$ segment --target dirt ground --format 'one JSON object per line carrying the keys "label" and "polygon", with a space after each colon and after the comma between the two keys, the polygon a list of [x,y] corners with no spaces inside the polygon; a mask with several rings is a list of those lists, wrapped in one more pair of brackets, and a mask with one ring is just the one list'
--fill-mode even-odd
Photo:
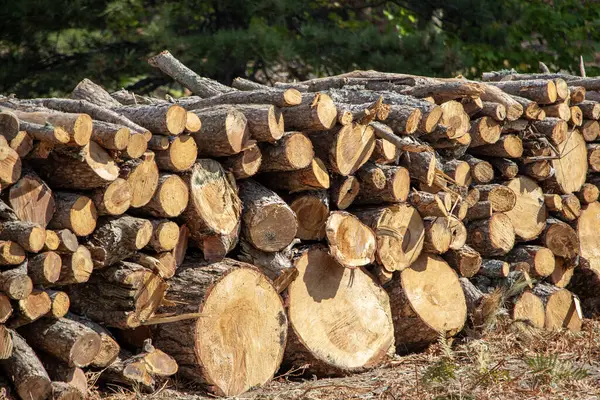
{"label": "dirt ground", "polygon": [[[466,399],[600,399],[600,321],[585,320],[581,333],[538,331],[522,323],[512,322],[499,323],[492,331],[483,334],[475,332],[455,339],[452,344],[442,339],[423,353],[404,356],[396,356],[377,369],[351,376],[331,379],[319,379],[301,374],[302,370],[283,372],[266,386],[235,398],[249,400],[288,400],[379,399],[383,400],[420,399],[453,400]],[[133,399],[142,397],[146,399],[201,400],[216,398],[188,382],[175,380],[167,382],[157,393],[142,396],[122,388],[107,387],[93,397],[114,400]]]}

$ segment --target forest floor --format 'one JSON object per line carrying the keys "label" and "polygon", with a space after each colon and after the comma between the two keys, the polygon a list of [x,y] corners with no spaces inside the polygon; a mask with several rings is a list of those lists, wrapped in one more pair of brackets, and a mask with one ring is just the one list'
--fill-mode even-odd
{"label": "forest floor", "polygon": [[[303,371],[291,371],[278,376],[266,386],[235,398],[247,400],[305,400],[372,399],[391,400],[434,399],[438,400],[507,399],[600,399],[600,321],[585,320],[580,333],[539,331],[519,322],[505,323],[484,334],[472,332],[465,336],[457,338],[451,343],[441,340],[422,353],[395,357],[376,369],[346,377],[330,379],[318,379],[300,375]],[[141,396],[121,388],[105,388],[94,397],[115,400],[124,400],[141,398],[163,400],[203,400],[216,398],[191,384],[175,380],[168,383],[154,394]]]}

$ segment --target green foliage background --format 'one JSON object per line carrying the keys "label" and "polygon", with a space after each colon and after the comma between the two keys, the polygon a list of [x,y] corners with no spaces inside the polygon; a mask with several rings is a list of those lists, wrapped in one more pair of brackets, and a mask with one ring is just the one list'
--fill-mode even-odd
{"label": "green foliage background", "polygon": [[553,70],[577,71],[579,54],[588,62],[587,75],[596,75],[595,56],[600,44],[600,2],[584,0],[403,0],[389,1],[367,0],[119,0],[21,0],[9,2],[1,0],[0,8],[0,93],[14,93],[22,97],[63,94],[69,92],[81,78],[87,77],[111,89],[128,88],[144,94],[168,83],[173,91],[178,88],[147,64],[147,57],[167,48],[183,62],[202,75],[228,83],[238,75],[261,81],[303,79],[357,69],[371,69],[437,76],[463,75],[477,78],[482,71],[512,68],[522,71],[538,71],[538,61],[543,61]]}

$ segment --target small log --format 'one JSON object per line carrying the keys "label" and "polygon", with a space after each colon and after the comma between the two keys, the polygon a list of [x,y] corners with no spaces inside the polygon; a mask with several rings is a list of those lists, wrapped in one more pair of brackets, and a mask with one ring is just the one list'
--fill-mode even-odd
{"label": "small log", "polygon": [[298,225],[295,213],[290,208],[276,193],[251,180],[240,181],[239,195],[244,205],[242,217],[244,223],[242,228],[244,237],[259,250],[268,251],[278,251],[288,246],[296,235]]}
{"label": "small log", "polygon": [[600,143],[588,143],[587,146],[587,161],[589,168],[592,172],[600,172]]}
{"label": "small log", "polygon": [[550,139],[554,144],[559,145],[566,141],[568,132],[568,125],[566,121],[556,118],[546,118],[545,120],[533,122],[532,126],[534,127],[536,131]]}
{"label": "small log", "polygon": [[56,211],[48,226],[50,229],[68,229],[78,236],[86,236],[92,233],[96,229],[97,214],[95,205],[89,197],[83,196],[77,194],[65,192],[54,192],[56,207]]}
{"label": "small log", "polygon": [[515,235],[513,225],[510,218],[505,213],[498,213],[486,220],[475,221],[468,226],[468,244],[484,256],[499,256],[507,254],[513,248],[515,240]]}
{"label": "small log", "polygon": [[[3,325],[0,325],[0,360],[5,360],[11,357],[13,353],[13,341],[11,331]],[[0,395],[2,394],[0,391]]]}
{"label": "small log", "polygon": [[51,310],[52,303],[48,294],[41,290],[34,289],[28,296],[17,301],[12,318],[8,321],[8,325],[12,328],[18,328],[22,326],[30,324],[35,321],[38,320],[48,314]]}
{"label": "small log", "polygon": [[378,188],[374,185],[370,185],[361,179],[360,186],[361,190],[353,201],[357,204],[369,204],[396,203],[406,201],[410,188],[410,180],[409,171],[405,168],[401,167],[380,165],[378,168],[382,173],[384,178],[382,188]]}
{"label": "small log", "polygon": [[479,159],[467,154],[462,159],[468,163],[471,168],[470,170],[473,181],[478,184],[484,184],[488,183],[492,181],[494,177],[494,173],[492,165],[489,162]]}
{"label": "small log", "polygon": [[375,142],[375,147],[370,160],[378,164],[388,164],[394,162],[398,158],[399,154],[398,148],[392,143],[385,139],[378,138]]}
{"label": "small log", "polygon": [[466,245],[458,249],[451,249],[443,255],[446,262],[461,276],[465,278],[470,278],[476,275],[480,270],[482,263],[482,259],[480,254],[468,245]]}
{"label": "small log", "polygon": [[131,121],[145,128],[155,134],[172,135],[179,135],[184,131],[187,120],[187,114],[185,109],[177,104],[157,104],[155,105],[127,106],[120,105],[117,107],[112,107],[112,110],[125,117]]}
{"label": "small log", "polygon": [[326,221],[325,232],[331,255],[344,267],[352,269],[368,264],[374,261],[376,248],[376,237],[373,231],[352,214],[342,211],[332,211]]}
{"label": "small log", "polygon": [[572,106],[570,107],[571,115],[570,120],[568,121],[570,125],[578,127],[583,125],[583,114],[581,110],[578,106]]}
{"label": "small log", "polygon": [[506,183],[506,187],[512,190],[516,196],[516,202],[514,207],[506,213],[513,225],[515,234],[520,241],[529,241],[534,239],[539,236],[545,226],[547,213],[544,201],[544,195],[541,188],[532,179],[524,177],[518,177]]}
{"label": "small log", "polygon": [[467,220],[472,221],[486,219],[490,218],[493,214],[493,210],[492,205],[490,201],[480,201],[468,209],[468,215]]}
{"label": "small log", "polygon": [[54,290],[45,290],[46,293],[50,299],[51,303],[51,307],[49,312],[45,316],[45,317],[57,319],[63,317],[67,314],[70,307],[70,300],[68,295],[66,292]]}
{"label": "small log", "polygon": [[27,274],[27,262],[25,262],[17,267],[12,269],[0,272],[0,291],[2,292],[12,299],[19,300],[27,298],[31,293],[33,288],[33,284],[30,278]]}
{"label": "small log", "polygon": [[600,119],[600,104],[596,101],[591,101],[587,100],[576,104],[582,112],[584,118],[588,120],[596,120]]}
{"label": "small log", "polygon": [[411,177],[420,181],[428,185],[432,184],[434,180],[437,166],[438,166],[438,162],[434,153],[426,151],[421,152],[407,153],[400,159],[400,165],[404,166],[408,170]]}
{"label": "small log", "polygon": [[198,148],[193,137],[189,135],[183,135],[175,137],[170,137],[168,149],[155,151],[155,160],[159,169],[164,171],[179,172],[189,170],[197,158],[198,152]]}
{"label": "small log", "polygon": [[544,305],[541,299],[529,290],[527,290],[521,294],[516,298],[511,300],[512,312],[512,317],[514,321],[524,321],[539,329],[543,329],[545,324],[545,314]]}
{"label": "small log", "polygon": [[46,230],[46,237],[43,249],[45,251],[53,251],[57,250],[59,245],[60,245],[60,239],[55,231],[50,230]]}
{"label": "small log", "polygon": [[541,299],[545,307],[545,329],[550,330],[560,330],[565,328],[573,332],[579,332],[581,328],[583,316],[582,317],[579,304],[579,299],[575,296],[569,290],[557,288],[542,282],[533,289],[533,293]]}
{"label": "small log", "polygon": [[13,221],[7,221],[3,222],[0,222],[0,240],[7,241],[11,241],[15,242],[28,252],[37,253],[43,248],[45,241],[45,230],[40,225],[29,222]]}
{"label": "small log", "polygon": [[468,186],[471,181],[470,169],[471,169],[470,165],[465,161],[453,159],[443,163],[443,169],[445,174],[455,181],[457,185],[462,186]]}
{"label": "small log", "polygon": [[483,276],[490,278],[504,278],[508,277],[510,270],[510,264],[502,260],[490,259],[483,259],[481,267],[478,273]]}
{"label": "small log", "polygon": [[467,112],[473,117],[482,117],[486,116],[491,118],[498,122],[503,122],[506,118],[506,107],[502,104],[495,102],[483,102],[481,109],[474,112]]}
{"label": "small log", "polygon": [[284,119],[281,110],[273,105],[267,104],[262,105],[256,104],[250,104],[242,105],[240,104],[235,107],[244,114],[247,119],[250,137],[258,142],[266,142],[273,143],[279,140],[284,135]]}
{"label": "small log", "polygon": [[583,205],[590,204],[596,202],[598,199],[600,192],[597,186],[591,183],[585,183],[582,187],[580,191],[576,193],[577,197]]}
{"label": "small log", "polygon": [[564,288],[569,285],[575,271],[575,267],[571,263],[560,257],[555,257],[555,268],[551,275],[547,279],[547,281],[555,286],[560,288]]}
{"label": "small log", "polygon": [[546,118],[545,112],[544,112],[537,102],[527,99],[523,97],[515,96],[511,97],[518,102],[523,107],[524,111],[522,117],[523,119],[532,120],[542,120]]}
{"label": "small log", "polygon": [[71,253],[62,254],[62,266],[60,276],[56,285],[62,286],[87,282],[91,276],[94,266],[91,254],[87,247],[83,246],[77,246],[75,251]]}
{"label": "small log", "polygon": [[208,98],[198,99],[200,98],[191,98],[186,101],[179,100],[179,103],[184,106],[187,110],[194,110],[221,104],[229,104],[233,105],[244,104],[272,104],[278,107],[288,107],[300,105],[303,100],[302,94],[297,90],[292,88],[283,90],[269,87],[250,91],[234,91],[218,95]]}
{"label": "small log", "polygon": [[532,100],[542,104],[553,104],[557,99],[557,89],[555,83],[551,80],[547,80],[537,79],[539,80],[519,81],[513,81],[491,82],[490,85],[493,85],[505,92],[512,95],[521,96]]}
{"label": "small log", "polygon": [[0,292],[0,323],[3,324],[10,318],[13,312],[13,307],[11,303],[11,300],[9,296],[2,292]]}
{"label": "small log", "polygon": [[155,390],[155,381],[148,372],[144,363],[143,359],[136,357],[125,351],[121,351],[117,359],[103,370],[99,378],[100,380],[114,384],[130,386],[142,391],[150,392]]}
{"label": "small log", "polygon": [[18,244],[9,240],[0,240],[0,266],[5,266],[18,265],[24,262],[26,257],[26,254],[23,248]]}
{"label": "small log", "polygon": [[287,129],[306,132],[328,130],[334,127],[337,120],[337,110],[335,105],[331,98],[327,94],[321,93],[317,93],[313,95],[302,96],[302,103],[295,106],[283,108],[282,112]]}
{"label": "small log", "polygon": [[159,175],[157,187],[151,199],[148,203],[137,210],[141,214],[149,215],[160,218],[174,218],[182,214],[188,204],[189,198],[189,189],[185,182],[178,176],[174,174],[163,173]]}
{"label": "small log", "polygon": [[521,138],[515,135],[503,135],[498,141],[493,144],[489,144],[481,145],[472,149],[472,152],[477,155],[510,158],[520,158],[523,154],[523,144]]}
{"label": "small log", "polygon": [[159,220],[152,220],[153,233],[147,246],[156,252],[163,252],[173,250],[177,244],[179,237],[179,226],[174,222],[164,219]]}
{"label": "small log", "polygon": [[131,135],[130,129],[126,127],[102,121],[93,121],[93,128],[91,138],[92,140],[101,146],[106,149],[120,151],[126,149],[129,143]]}
{"label": "small log", "polygon": [[450,244],[450,249],[458,249],[462,248],[466,245],[467,237],[468,233],[466,227],[462,221],[465,217],[461,218],[454,215],[452,215],[445,218],[449,226],[452,236]]}
{"label": "small log", "polygon": [[62,230],[54,231],[59,239],[59,243],[56,251],[63,254],[67,253],[72,253],[76,251],[79,246],[77,236],[67,229]]}
{"label": "small log", "polygon": [[558,103],[548,106],[542,107],[547,117],[552,118],[557,118],[568,122],[571,118],[571,110],[568,104],[563,102],[564,103]]}
{"label": "small log", "polygon": [[350,206],[360,192],[360,182],[353,176],[334,176],[332,179],[330,193],[330,198],[332,202],[338,209],[343,210]]}
{"label": "small log", "polygon": [[62,264],[60,256],[56,253],[52,251],[45,251],[47,252],[40,253],[28,259],[28,274],[35,285],[47,286],[52,284],[58,280],[60,276]]}
{"label": "small log", "polygon": [[90,364],[92,367],[99,368],[105,368],[114,362],[117,358],[120,351],[120,347],[118,343],[110,332],[99,324],[77,315],[69,313],[67,318],[81,324],[98,334],[101,340],[100,345],[100,349]]}
{"label": "small log", "polygon": [[471,136],[471,140],[470,147],[475,147],[492,144],[496,143],[499,140],[501,132],[501,127],[494,119],[485,116],[472,121],[471,122],[469,133]]}
{"label": "small log", "polygon": [[315,156],[308,167],[294,171],[277,172],[261,175],[261,181],[265,183],[268,187],[279,190],[285,190],[293,193],[310,190],[328,189],[330,186],[330,178],[325,165],[320,159]]}
{"label": "small log", "polygon": [[187,111],[186,116],[185,133],[193,133],[197,132],[201,129],[202,123],[200,119],[197,115],[192,112]]}
{"label": "small log", "polygon": [[309,166],[314,156],[313,147],[311,141],[307,136],[299,132],[287,132],[275,145],[265,145],[261,147],[262,155],[262,161],[259,172],[292,171],[302,169]]}
{"label": "small log", "polygon": [[570,194],[566,195],[561,195],[561,209],[555,212],[557,217],[567,222],[573,221],[578,218],[581,212],[581,204],[578,198],[574,194]]}
{"label": "small log", "polygon": [[329,213],[329,199],[326,191],[307,191],[296,196],[289,202],[289,206],[296,215],[298,226],[296,237],[302,240],[322,240],[325,236],[325,226]]}
{"label": "small log", "polygon": [[45,400],[51,393],[51,381],[45,369],[35,353],[24,339],[18,334],[11,331],[13,347],[12,355],[6,359],[0,361],[0,367],[13,384],[18,394],[21,399],[36,400]]}
{"label": "small log", "polygon": [[141,157],[148,149],[148,142],[146,138],[143,134],[136,133],[131,135],[128,144],[126,148],[119,153],[120,157],[124,159],[136,159]]}
{"label": "small log", "polygon": [[262,163],[262,152],[259,146],[255,144],[253,144],[238,154],[224,158],[222,161],[223,166],[234,175],[235,179],[243,179],[248,178],[257,174]]}
{"label": "small log", "polygon": [[66,113],[49,111],[40,111],[32,112],[13,110],[19,119],[28,122],[41,125],[48,125],[60,128],[69,135],[69,140],[68,144],[74,146],[84,146],[90,142],[93,126],[92,118],[86,114]]}
{"label": "small log", "polygon": [[62,128],[50,125],[43,125],[32,123],[25,121],[20,121],[20,129],[27,132],[32,138],[36,140],[54,144],[65,144],[69,143],[70,137],[68,133],[62,129]]}
{"label": "small log", "polygon": [[423,219],[424,229],[424,236],[423,251],[434,254],[443,254],[449,250],[452,239],[452,232],[448,223],[448,220],[444,217],[427,217]]}
{"label": "small log", "polygon": [[248,146],[249,132],[247,125],[247,120],[243,113],[230,106],[217,106],[193,111],[203,122],[200,131],[193,133],[192,135],[198,147],[198,156],[220,157],[238,154]]}
{"label": "small log", "polygon": [[15,137],[11,139],[9,145],[17,154],[20,158],[24,158],[33,150],[34,144],[33,138],[25,131],[19,131]]}
{"label": "small log", "polygon": [[517,199],[517,195],[511,187],[497,184],[490,184],[488,185],[480,185],[476,186],[480,194],[480,201],[489,201],[492,207],[493,212],[507,212],[511,210],[515,207]]}
{"label": "small log", "polygon": [[139,208],[145,206],[151,201],[158,186],[159,173],[157,165],[155,161],[155,155],[151,152],[145,152],[142,158],[127,161],[121,164],[120,178],[125,179],[131,187],[132,195],[130,206],[135,208]]}
{"label": "small log", "polygon": [[505,158],[500,158],[492,157],[488,160],[494,168],[500,172],[501,176],[505,179],[514,179],[519,172],[519,168],[517,164],[512,160]]}
{"label": "small log", "polygon": [[555,258],[552,252],[547,248],[534,245],[525,245],[521,246],[517,246],[508,254],[506,259],[513,264],[520,264],[521,268],[523,263],[528,265],[528,270],[527,271],[530,276],[537,279],[544,278],[552,274],[555,269]]}
{"label": "small log", "polygon": [[94,204],[98,215],[112,215],[114,216],[124,214],[129,209],[133,195],[131,186],[125,179],[119,178],[114,181],[104,188],[99,188],[93,191],[91,198]]}
{"label": "small log", "polygon": [[17,152],[8,146],[8,144],[0,144],[0,184],[8,186],[14,183],[18,180],[21,175],[22,166],[20,157]]}
{"label": "small log", "polygon": [[571,259],[580,254],[580,242],[577,234],[573,228],[567,224],[554,218],[549,218],[546,222],[546,226],[539,236],[539,240],[542,246],[550,249],[555,256]]}

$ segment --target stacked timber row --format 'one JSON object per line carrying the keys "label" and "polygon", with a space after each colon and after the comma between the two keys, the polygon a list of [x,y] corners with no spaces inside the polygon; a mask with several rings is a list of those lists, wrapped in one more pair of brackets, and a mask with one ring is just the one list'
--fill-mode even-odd
{"label": "stacked timber row", "polygon": [[281,366],[301,368],[318,376],[344,375],[379,365],[390,354],[422,350],[441,336],[453,336],[466,326],[485,324],[484,305],[495,300],[515,318],[544,329],[581,329],[582,312],[591,315],[600,311],[600,238],[595,232],[600,213],[596,172],[600,171],[599,123],[600,80],[552,74],[530,75],[491,73],[481,82],[365,71],[269,87],[239,78],[229,87],[195,74],[166,51],[148,61],[193,93],[190,97],[165,100],[141,96],[122,90],[111,94],[86,78],[72,92],[70,98],[24,99],[0,97],[0,367],[17,395],[24,399],[86,398],[85,370],[100,371],[98,382],[131,386],[150,392],[173,373],[201,383],[216,395],[235,396],[269,381]]}

